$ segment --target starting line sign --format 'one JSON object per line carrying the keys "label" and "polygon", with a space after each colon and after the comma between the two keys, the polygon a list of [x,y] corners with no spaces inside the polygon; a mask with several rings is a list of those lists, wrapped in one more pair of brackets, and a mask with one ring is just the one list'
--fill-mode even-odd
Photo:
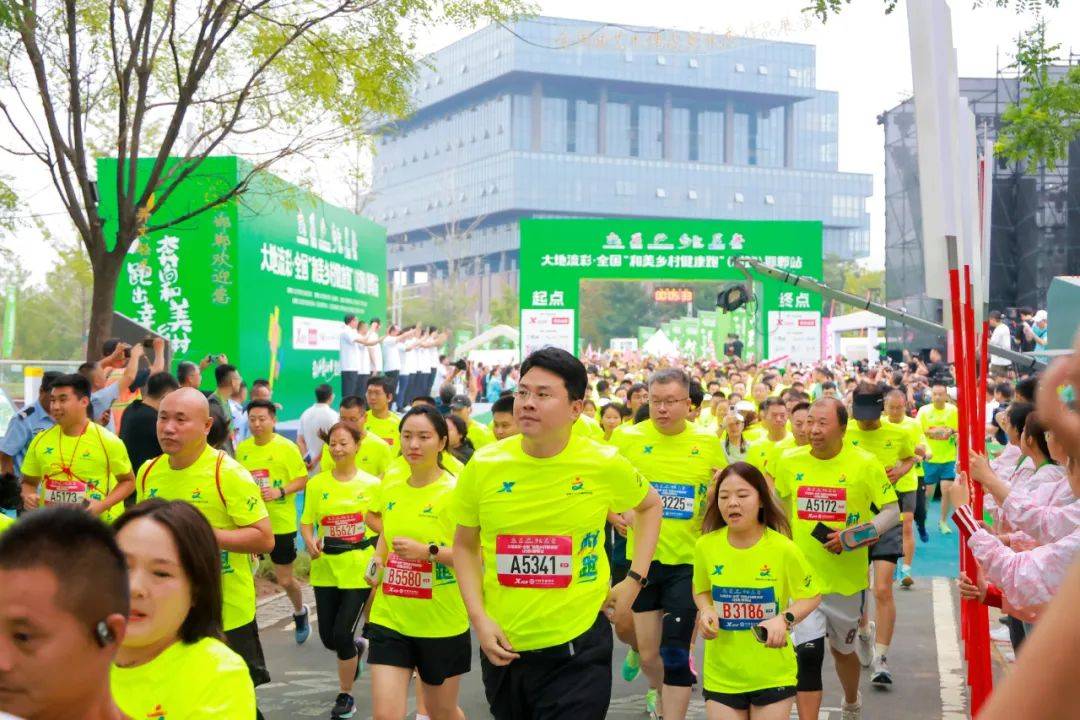
{"label": "starting line sign", "polygon": [[[576,353],[578,345],[578,310],[580,281],[592,279],[667,282],[741,280],[744,276],[732,266],[732,258],[744,254],[819,280],[822,276],[822,226],[820,222],[615,218],[611,219],[525,219],[521,220],[520,267],[521,346],[523,355],[548,344]],[[768,278],[761,281],[753,320],[763,342],[762,357],[790,355],[793,360],[820,360],[821,298]]]}

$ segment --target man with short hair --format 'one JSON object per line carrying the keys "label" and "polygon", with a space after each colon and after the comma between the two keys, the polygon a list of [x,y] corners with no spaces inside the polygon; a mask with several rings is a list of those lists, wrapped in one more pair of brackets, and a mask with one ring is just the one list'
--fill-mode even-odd
{"label": "man with short hair", "polygon": [[780,397],[772,396],[766,398],[761,405],[760,425],[765,429],[765,436],[751,444],[747,451],[746,461],[759,469],[767,477],[771,477],[772,469],[778,456],[786,450],[795,447],[794,436],[787,430],[788,414],[786,405]]}
{"label": "man with short hair", "polygon": [[338,414],[332,407],[334,397],[332,386],[324,382],[315,388],[315,403],[304,411],[300,416],[297,437],[297,444],[310,472],[314,474],[322,469],[320,461],[324,444],[320,434],[329,430],[338,420]]}
{"label": "man with short hair", "polygon": [[183,388],[167,395],[160,404],[157,423],[157,435],[164,454],[142,467],[135,485],[139,501],[154,497],[188,502],[202,512],[213,528],[221,553],[224,634],[229,647],[244,658],[255,686],[269,682],[270,677],[266,667],[255,618],[255,591],[250,555],[269,552],[275,547],[272,526],[259,487],[246,469],[232,457],[207,445],[207,436],[212,424],[209,401],[194,388]]}
{"label": "man with short hair", "polygon": [[122,429],[119,435],[127,450],[133,469],[137,471],[147,461],[161,454],[161,447],[158,441],[156,431],[157,412],[161,401],[168,394],[179,389],[179,382],[168,372],[159,372],[150,376],[146,383],[146,392],[142,399],[134,401],[125,413],[129,420]]}
{"label": "man with short hair", "polygon": [[[992,332],[988,342],[989,346],[1007,350],[1012,350],[1012,338],[1008,325],[1005,323],[1001,311],[993,310],[987,316],[988,325]],[[997,376],[1003,376],[1012,366],[1011,361],[993,354],[989,356],[989,368],[991,373]]]}
{"label": "man with short hair", "polygon": [[[394,457],[394,453],[387,442],[367,429],[367,408],[364,400],[357,396],[342,398],[338,411],[339,421],[357,430],[361,436],[354,462],[358,469],[379,478],[383,477]],[[328,445],[324,443],[321,455],[321,466],[324,471],[334,467],[334,461],[330,454]]]}
{"label": "man with short hair", "polygon": [[302,601],[301,588],[293,574],[293,563],[296,559],[297,507],[297,494],[306,488],[308,478],[306,465],[296,445],[276,432],[277,408],[269,399],[254,399],[247,405],[247,415],[251,436],[237,445],[237,459],[251,474],[260,489],[269,514],[274,540],[274,547],[270,554],[277,583],[285,592],[293,606],[295,638],[297,644],[302,644],[310,634],[309,609]]}
{"label": "man with short hair", "polygon": [[115,704],[110,691],[111,665],[125,634],[130,611],[129,584],[125,559],[107,525],[79,510],[58,506],[31,513],[0,534],[0,716],[39,720],[66,718],[85,720],[121,720],[126,717]]}
{"label": "man with short hair", "polygon": [[[532,353],[522,365],[514,412],[522,434],[478,450],[459,476],[450,507],[458,525],[454,539],[456,576],[481,652],[482,674],[489,707],[496,720],[533,717],[602,720],[610,704],[613,642],[608,618],[622,623],[645,580],[657,541],[662,511],[658,495],[616,450],[572,434],[572,425],[580,414],[588,382],[583,364],[565,350],[549,347]],[[634,508],[635,546],[633,563],[626,579],[611,588],[602,538],[608,511],[622,512]]]}
{"label": "man with short hair", "polygon": [[[895,492],[880,463],[869,453],[845,442],[849,414],[841,401],[824,398],[812,404],[809,417],[809,445],[786,451],[777,461],[774,474],[775,488],[790,518],[793,539],[809,562],[822,592],[821,606],[796,627],[793,640],[799,665],[797,695],[800,717],[817,717],[822,698],[821,665],[827,635],[844,695],[841,709],[845,720],[859,720],[862,703],[859,687],[860,663],[854,648],[868,584],[866,543],[893,527],[900,517]],[[820,523],[825,529],[824,541],[818,539]],[[880,511],[873,516],[872,506]]]}
{"label": "man with short hair", "polygon": [[728,464],[717,435],[689,421],[691,381],[681,369],[669,368],[653,372],[648,385],[648,419],[628,428],[613,441],[620,453],[646,478],[659,495],[662,505],[662,520],[655,554],[649,567],[647,581],[633,605],[633,625],[638,651],[630,650],[622,675],[628,680],[634,679],[637,657],[651,684],[646,697],[646,711],[654,716],[682,720],[686,715],[695,678],[690,666],[691,639],[697,614],[693,599],[693,553],[707,505],[707,496],[714,474]]}
{"label": "man with short hair", "polygon": [[939,529],[942,534],[951,534],[952,531],[947,521],[949,514],[949,491],[956,476],[956,460],[957,456],[956,441],[958,433],[958,409],[950,400],[947,387],[943,382],[935,381],[931,388],[931,404],[919,408],[916,416],[921,425],[928,444],[929,458],[924,464],[924,476],[927,505],[933,498],[935,487],[940,484],[941,488],[941,513]]}
{"label": "man with short hair", "polygon": [[109,430],[91,421],[89,417],[90,386],[86,378],[77,374],[61,375],[53,381],[50,393],[50,413],[56,422],[54,426],[35,437],[28,450],[21,469],[23,509],[30,510],[41,505],[71,505],[83,508],[107,520],[115,519],[123,510],[123,500],[134,491],[134,481],[129,456],[121,440]]}
{"label": "man with short hair", "polygon": [[491,430],[496,441],[501,440],[520,433],[513,415],[514,401],[513,395],[506,395],[498,399],[491,407],[492,418]]}
{"label": "man with short hair", "polygon": [[223,354],[217,355],[208,355],[197,364],[190,361],[181,361],[177,366],[177,379],[181,387],[189,387],[199,390],[202,382],[202,371],[212,364],[228,364],[227,356]]}
{"label": "man with short hair", "polygon": [[789,411],[790,415],[791,432],[794,443],[794,447],[802,447],[809,444],[809,432],[808,428],[809,420],[810,402],[804,401],[800,401],[792,406]]}
{"label": "man with short hair", "polygon": [[472,403],[470,398],[466,395],[455,395],[452,399],[450,405],[451,413],[465,421],[467,428],[467,436],[474,448],[478,449],[496,440],[489,429],[471,418]]}
{"label": "man with short hair", "polygon": [[390,410],[396,388],[395,384],[389,377],[378,375],[369,380],[366,392],[366,399],[368,408],[366,426],[368,430],[384,440],[396,454],[400,448],[399,435],[400,416]]}
{"label": "man with short hair", "polygon": [[228,430],[226,440],[222,447],[229,455],[235,457],[235,438],[236,426],[234,420],[233,407],[231,403],[233,396],[239,391],[242,381],[241,377],[235,366],[228,364],[220,364],[215,369],[216,390],[207,398],[211,406],[216,405],[226,422]]}
{"label": "man with short hair", "polygon": [[415,336],[416,328],[411,328],[403,332],[396,324],[392,324],[388,327],[387,334],[381,341],[381,349],[383,374],[393,385],[392,395],[396,398],[400,395],[399,379],[401,375],[401,364],[402,360],[401,343]]}

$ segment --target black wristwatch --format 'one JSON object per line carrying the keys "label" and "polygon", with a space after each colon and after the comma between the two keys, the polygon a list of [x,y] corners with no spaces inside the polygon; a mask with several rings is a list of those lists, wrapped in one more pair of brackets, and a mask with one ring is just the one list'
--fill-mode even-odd
{"label": "black wristwatch", "polygon": [[643,588],[647,587],[649,583],[648,577],[642,577],[640,574],[633,570],[629,570],[626,576],[631,579],[635,580]]}
{"label": "black wristwatch", "polygon": [[783,617],[789,631],[793,628],[796,623],[795,616],[789,611],[783,612]]}
{"label": "black wristwatch", "polygon": [[439,545],[432,543],[428,546],[429,554],[429,562],[436,562],[439,550]]}
{"label": "black wristwatch", "polygon": [[284,499],[286,496],[286,492],[283,488],[279,488],[279,490],[281,494],[279,499]]}

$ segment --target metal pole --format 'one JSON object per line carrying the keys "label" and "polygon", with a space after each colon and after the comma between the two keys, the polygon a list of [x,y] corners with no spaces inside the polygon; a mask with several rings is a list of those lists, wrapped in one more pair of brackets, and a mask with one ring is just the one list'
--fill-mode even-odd
{"label": "metal pole", "polygon": [[[748,277],[747,266],[759,273],[795,287],[812,291],[828,299],[834,300],[856,308],[870,311],[897,322],[933,333],[944,335],[947,331],[944,326],[909,314],[904,311],[889,307],[849,293],[833,289],[812,278],[791,273],[768,265],[755,258],[747,256],[738,256],[732,259],[732,266],[744,271]],[[1046,363],[1026,354],[990,346],[989,353],[1016,363],[1019,367],[1034,370],[1045,368]]]}

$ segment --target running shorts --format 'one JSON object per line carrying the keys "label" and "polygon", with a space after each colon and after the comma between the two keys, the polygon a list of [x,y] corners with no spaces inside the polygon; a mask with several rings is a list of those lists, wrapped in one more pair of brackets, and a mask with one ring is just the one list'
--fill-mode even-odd
{"label": "running shorts", "polygon": [[267,668],[256,622],[254,618],[250,623],[228,630],[224,631],[227,646],[243,658],[248,668],[250,676],[255,687],[271,682],[271,678]]}
{"label": "running shorts", "polygon": [[695,611],[696,607],[693,600],[693,566],[689,564],[667,565],[653,560],[648,573],[648,584],[640,590],[632,608],[633,612],[665,611],[669,612],[688,611]]}
{"label": "running shorts", "polygon": [[416,669],[422,682],[434,686],[442,685],[446,679],[470,672],[472,647],[469,630],[458,636],[431,638],[410,637],[382,625],[367,623],[363,634],[369,641],[367,664]]}
{"label": "running shorts", "polygon": [[913,513],[916,507],[918,490],[903,492],[899,491],[895,492],[898,498],[899,509],[901,513]]}
{"label": "running shorts", "polygon": [[274,547],[270,553],[270,559],[274,565],[289,565],[293,563],[297,557],[296,542],[296,532],[274,535],[275,542]]}
{"label": "running shorts", "polygon": [[751,706],[762,707],[794,697],[796,693],[796,686],[781,686],[740,693],[722,693],[705,690],[704,695],[706,701],[714,701],[737,710],[748,710]]}
{"label": "running shorts", "polygon": [[[823,595],[820,605],[803,622],[796,626],[796,630],[809,622],[808,631],[816,624],[819,628],[823,619],[827,637],[832,648],[843,654],[854,652],[860,619],[864,608],[866,590],[850,595],[843,595],[835,593]],[[798,634],[798,638],[792,638],[795,643],[805,642],[813,638]],[[812,619],[816,614],[822,618]]]}
{"label": "running shorts", "polygon": [[924,479],[925,484],[932,485],[939,483],[941,481],[950,481],[954,480],[956,476],[955,467],[955,461],[941,463],[925,462],[924,467],[925,474]]}

